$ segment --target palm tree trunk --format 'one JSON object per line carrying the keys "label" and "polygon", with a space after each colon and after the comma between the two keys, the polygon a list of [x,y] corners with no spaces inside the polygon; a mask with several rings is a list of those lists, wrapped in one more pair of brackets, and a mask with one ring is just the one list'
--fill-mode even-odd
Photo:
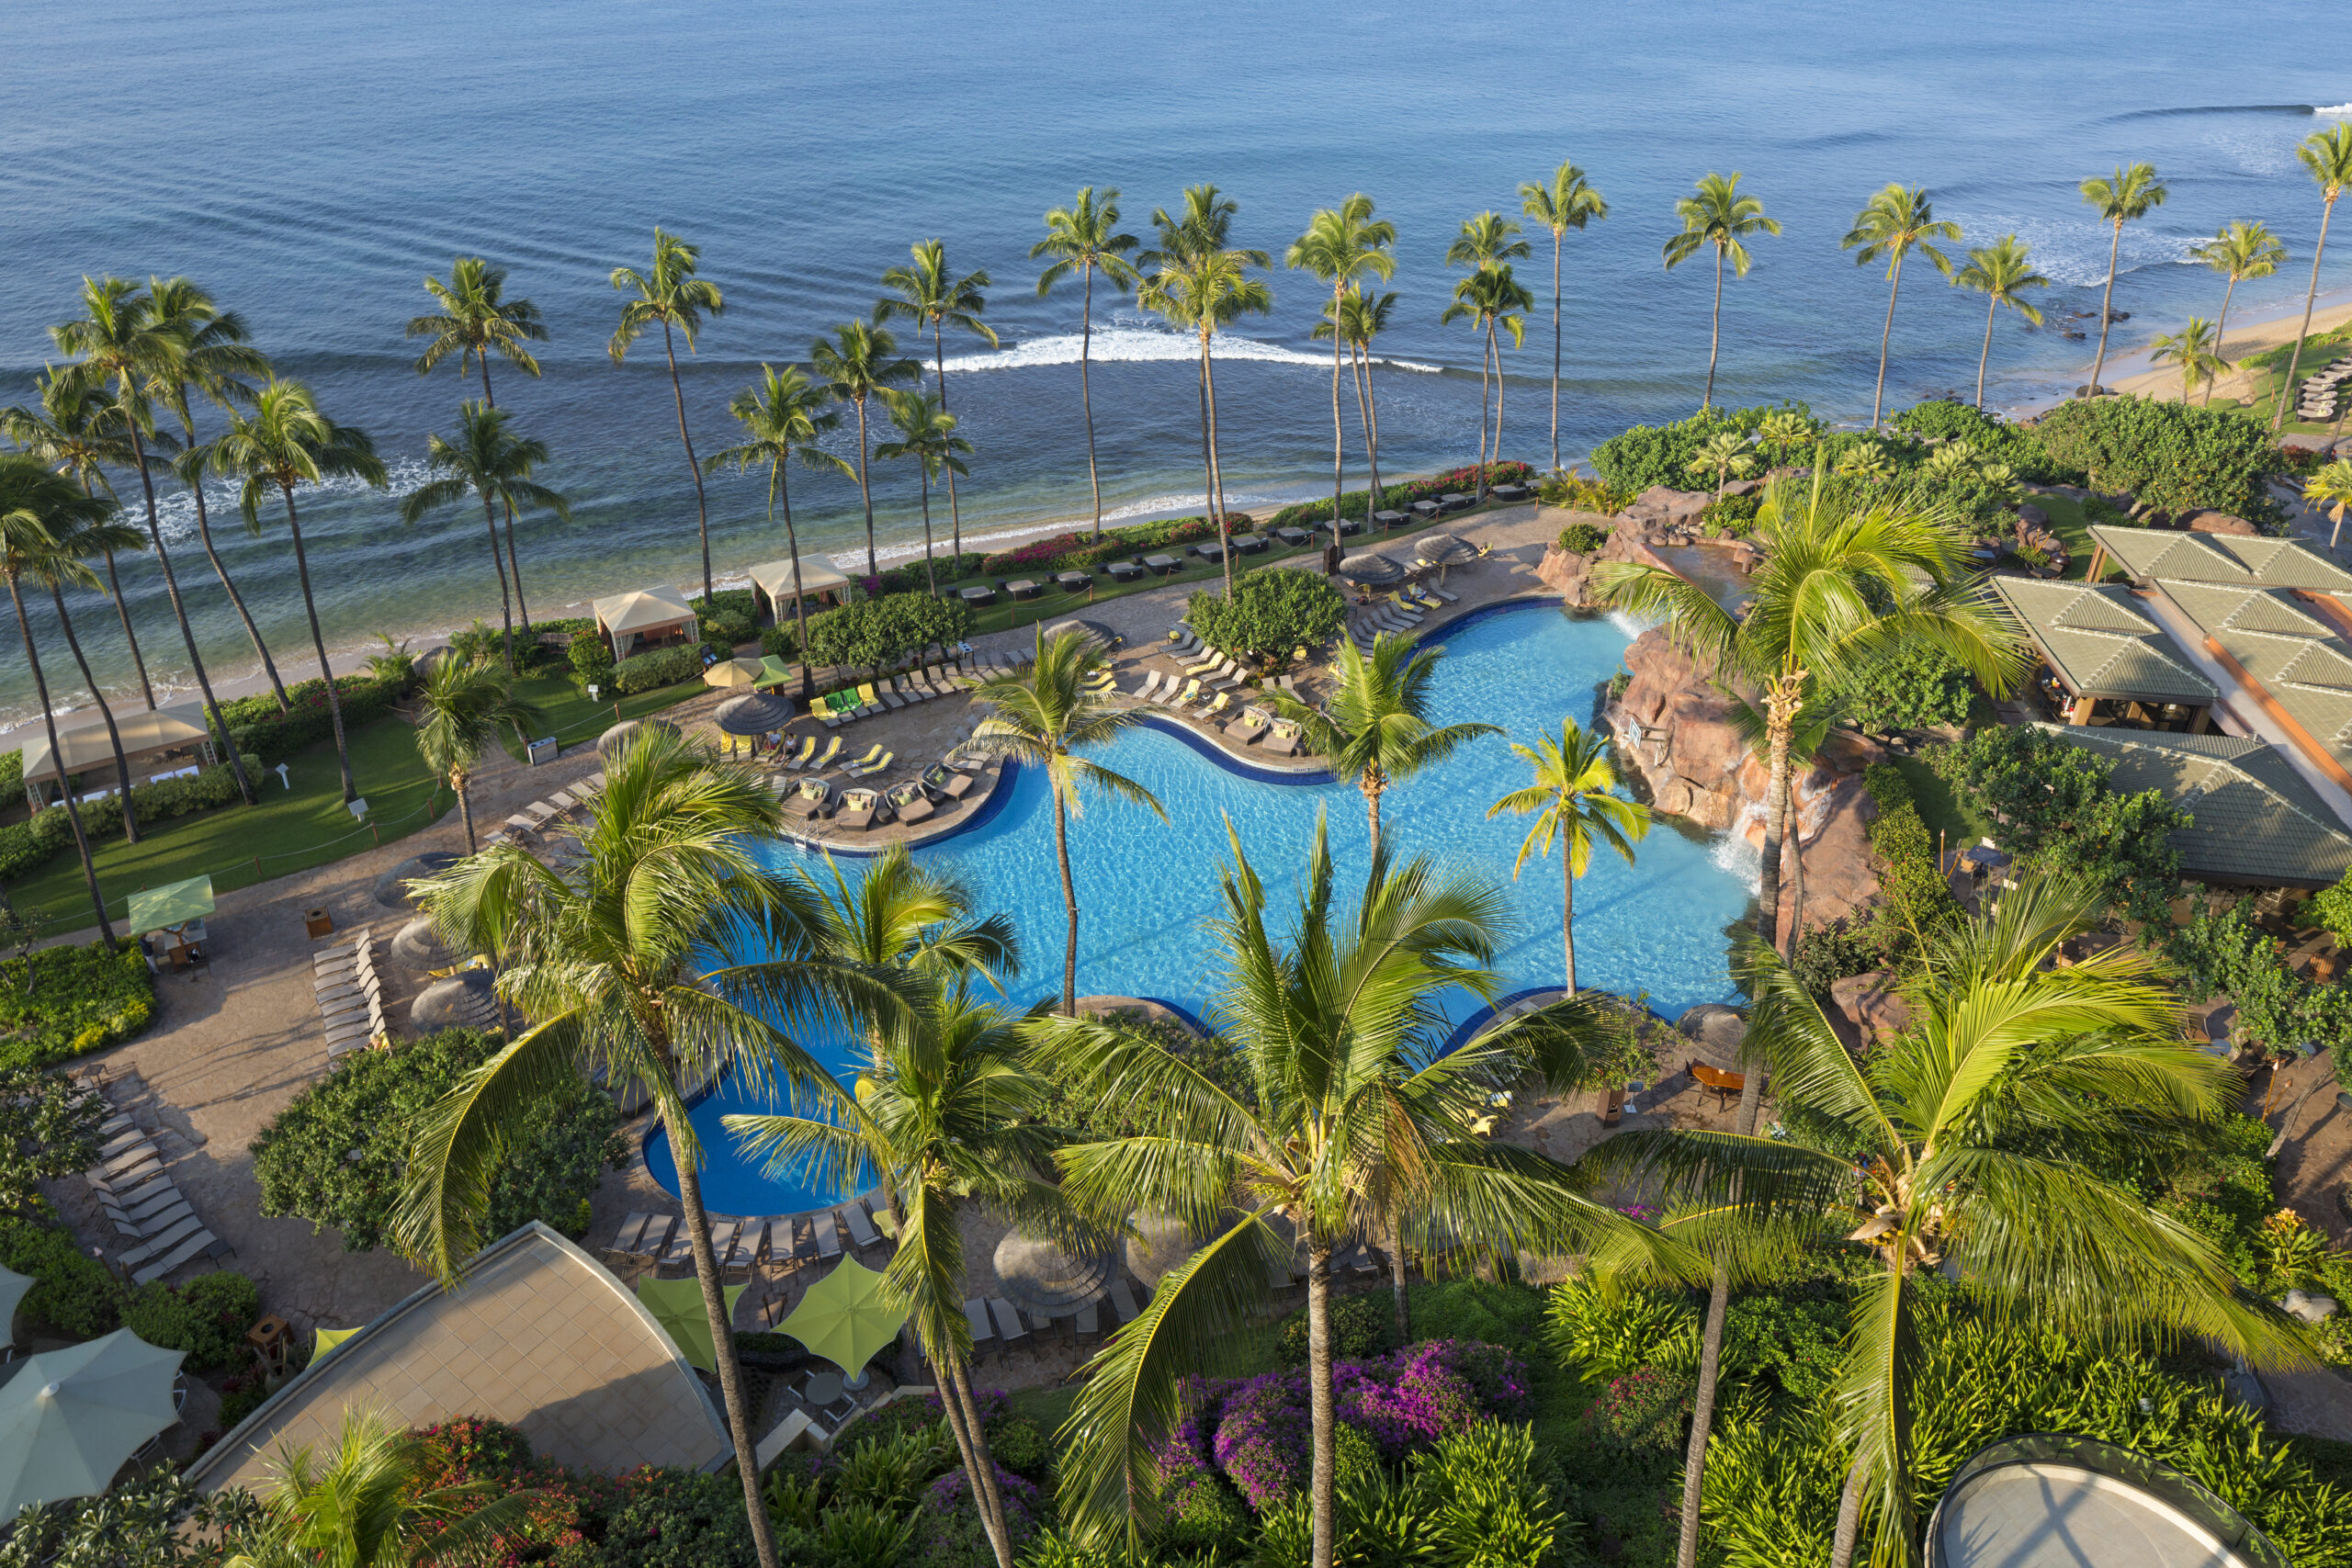
{"label": "palm tree trunk", "polygon": [[132,805],[127,760],[111,709],[79,646],[59,582],[50,583],[60,625],[76,665],[102,716],[115,761],[122,803],[125,841],[135,845],[140,838]]}
{"label": "palm tree trunk", "polygon": [[2120,236],[2123,220],[2119,217],[2114,221],[2110,250],[2110,265],[2103,295],[2101,330],[2099,341],[2090,378],[2088,396],[2095,398],[2100,394],[2100,375],[2111,321],[2111,299],[2120,252]]}
{"label": "palm tree trunk", "polygon": [[1563,926],[1565,989],[1571,998],[1577,993],[1573,928],[1573,898],[1575,876],[1564,852],[1563,871]]}
{"label": "palm tree trunk", "polygon": [[777,495],[782,503],[787,539],[793,560],[793,585],[797,629],[798,654],[801,670],[801,699],[805,705],[814,699],[813,674],[808,657],[807,643],[808,635],[806,604],[803,593],[797,537],[789,505],[788,486],[783,477],[783,463],[779,460],[773,466],[772,474]]}
{"label": "palm tree trunk", "polygon": [[1996,293],[1988,298],[1987,317],[1980,356],[1979,375],[1977,380],[1975,404],[1981,410],[1984,405],[1984,389],[1989,358],[1989,349],[1999,296]]}
{"label": "palm tree trunk", "polygon": [[1488,423],[1491,400],[1491,380],[1493,355],[1490,329],[1482,342],[1481,419],[1477,463],[1479,473],[1483,475],[1487,458]]}
{"label": "palm tree trunk", "polygon": [[[2224,348],[2227,314],[2237,277],[2233,272],[2225,288],[2224,302],[2217,319],[2214,347],[2217,357],[2225,357]],[[2205,396],[2200,405],[2210,407],[2213,383],[2209,379]]]}
{"label": "palm tree trunk", "polygon": [[307,568],[307,559],[290,486],[281,486],[288,512],[300,582],[330,714],[332,728],[340,767],[344,803],[347,805],[357,797],[340,708],[340,704],[319,624]]}
{"label": "palm tree trunk", "polygon": [[127,601],[120,589],[115,553],[109,549],[104,555],[110,592],[115,601],[146,706],[151,711],[157,707],[151,682],[128,610]]}
{"label": "palm tree trunk", "polygon": [[[1714,1266],[1702,1333],[1702,1355],[1694,1397],[1691,1428],[1686,1450],[1685,1481],[1679,1524],[1677,1568],[1695,1568],[1707,1446],[1711,1435],[1723,1341],[1728,1311],[1729,1280],[1727,1261],[1718,1259]],[[1761,1063],[1747,1066],[1734,1129],[1742,1136],[1752,1135],[1760,1103],[1763,1073]]]}
{"label": "palm tree trunk", "polygon": [[[934,600],[938,595],[933,556],[933,542],[930,514],[928,509],[928,478],[927,460],[918,456],[924,540],[924,559],[928,592]],[[953,468],[948,473],[952,500],[953,491]]]}
{"label": "palm tree trunk", "polygon": [[1203,344],[1204,387],[1207,408],[1209,459],[1216,502],[1216,519],[1220,543],[1225,597],[1229,601],[1234,595],[1234,573],[1227,515],[1222,491],[1222,478],[1218,449],[1216,412],[1213,365],[1207,338],[1204,333]]}
{"label": "palm tree trunk", "polygon": [[62,799],[103,942],[109,952],[116,950],[117,942],[96,874],[91,849],[74,797],[64,780],[61,748],[49,693],[23,603],[17,573],[8,573],[8,585],[42,716],[51,765],[57,773]]}
{"label": "palm tree trunk", "polygon": [[2285,411],[2294,395],[2295,378],[2299,374],[2300,355],[2308,334],[2315,299],[2316,287],[2335,198],[2331,196],[2326,198],[2324,209],[2323,224],[2315,249],[2310,285],[2307,290],[2306,309],[2288,369],[2287,378],[2277,399],[2271,430],[2274,436],[2282,428]]}
{"label": "palm tree trunk", "polygon": [[[1382,508],[1382,491],[1378,479],[1376,453],[1371,413],[1369,373],[1366,352],[1359,345],[1351,348],[1351,367],[1358,398],[1360,423],[1365,440],[1369,477],[1364,527],[1368,537],[1374,527],[1373,515]],[[1344,558],[1343,536],[1335,522],[1331,541]]]}
{"label": "palm tree trunk", "polygon": [[485,493],[482,497],[490,549],[500,587],[506,670],[511,676],[514,672],[514,627],[505,567],[502,559],[496,515],[489,496]]}
{"label": "palm tree trunk", "polygon": [[1334,426],[1334,491],[1333,533],[1337,536],[1342,514],[1343,487],[1343,420],[1340,383],[1344,333],[1340,330],[1340,304],[1345,291],[1343,278],[1335,284],[1332,309],[1333,362],[1331,382],[1331,404]]}
{"label": "palm tree trunk", "polygon": [[978,1481],[967,1475],[967,1484],[973,1484],[973,1501],[988,1533],[999,1568],[1012,1568],[1012,1554],[1001,1495],[985,1430],[965,1367],[957,1363],[949,1370],[950,1387],[944,1391],[956,1405],[967,1432],[966,1438]]}
{"label": "palm tree trunk", "polygon": [[1561,283],[1561,255],[1563,234],[1555,229],[1555,290],[1554,320],[1555,345],[1554,376],[1552,379],[1551,435],[1552,468],[1556,473],[1560,468],[1558,427],[1559,423],[1559,391],[1562,361]]}
{"label": "palm tree trunk", "polygon": [[1883,329],[1881,355],[1874,397],[1872,429],[1877,430],[1881,426],[1884,384],[1891,341],[1891,332],[1899,289],[1900,270],[1903,257],[1897,253],[1891,273],[1890,299]]}
{"label": "palm tree trunk", "polygon": [[867,544],[867,577],[879,576],[876,553],[874,515],[867,464],[867,447],[866,399],[861,395],[855,400],[859,434],[858,474],[864,508],[865,536]]}
{"label": "palm tree trunk", "polygon": [[[951,508],[952,534],[956,553],[960,558],[960,513],[955,469],[951,467],[946,469],[946,479]],[[935,364],[941,411],[947,412],[946,389],[944,366],[944,343],[940,324],[934,321]],[[929,562],[928,523],[926,522],[926,561],[928,577]],[[935,581],[932,592],[936,597]]]}
{"label": "palm tree trunk", "polygon": [[1330,1314],[1329,1245],[1310,1237],[1306,1285],[1308,1369],[1312,1432],[1311,1505],[1313,1526],[1311,1568],[1332,1568],[1335,1551],[1335,1496],[1336,1443]]}
{"label": "palm tree trunk", "polygon": [[467,773],[461,769],[451,769],[449,780],[457,799],[469,855],[476,852],[477,844],[475,829],[471,814]]}
{"label": "palm tree trunk", "polygon": [[1494,324],[1490,322],[1488,331],[1490,344],[1495,363],[1495,407],[1492,453],[1487,466],[1481,469],[1476,489],[1477,502],[1482,505],[1487,495],[1491,468],[1500,462],[1500,445],[1503,427],[1507,385],[1500,359],[1499,341],[1496,333]]}
{"label": "palm tree trunk", "polygon": [[1849,1568],[1857,1546],[1867,1462],[1866,1457],[1858,1456],[1849,1470],[1841,1490],[1839,1508],[1833,1540],[1830,1568]]}
{"label": "palm tree trunk", "polygon": [[1758,935],[1768,947],[1781,948],[1779,933],[1779,867],[1783,823],[1788,813],[1791,784],[1789,750],[1795,715],[1802,705],[1803,677],[1779,676],[1768,683],[1766,698],[1769,747],[1769,783],[1764,820],[1766,831],[1759,870]]}
{"label": "palm tree trunk", "polygon": [[1724,254],[1723,248],[1718,246],[1711,324],[1711,343],[1709,366],[1701,412],[1705,413],[1712,407],[1712,391],[1716,374],[1720,338],[1720,317]]}
{"label": "palm tree trunk", "polygon": [[[290,703],[273,658],[240,593],[219,556],[209,534],[208,511],[199,481],[189,486],[195,501],[200,540],[206,554],[255,648],[281,714],[290,713]],[[188,433],[191,445],[195,434],[191,426]]]}
{"label": "palm tree trunk", "polygon": [[1791,951],[1792,957],[1804,929],[1804,886],[1803,865],[1803,834],[1802,809],[1792,788],[1785,838],[1792,887]]}
{"label": "palm tree trunk", "polygon": [[1203,341],[1203,358],[1197,380],[1202,451],[1204,466],[1204,519],[1215,525],[1218,513],[1215,469],[1210,454],[1207,389],[1207,346],[1205,336]]}
{"label": "palm tree trunk", "polygon": [[987,1534],[999,1568],[1010,1568],[1009,1542],[1001,1545],[1001,1517],[989,1507],[989,1494],[982,1482],[983,1469],[993,1461],[986,1456],[984,1433],[978,1450],[967,1422],[963,1404],[954,1382],[955,1376],[939,1359],[933,1358],[933,1374],[944,1411],[964,1468],[968,1494]]}
{"label": "palm tree trunk", "polygon": [[[514,604],[519,613],[526,637],[530,636],[530,626],[514,536],[514,509],[510,499],[504,503],[507,562],[513,577]],[[485,352],[476,356],[483,388],[485,407],[492,410],[496,409]],[[512,634],[510,628],[508,641],[510,672],[514,668],[512,650]],[[496,536],[493,528],[493,553],[496,548]],[[502,594],[503,603],[504,583],[502,579]],[[698,492],[700,482],[697,469]],[[682,434],[684,429],[682,410]]]}
{"label": "palm tree trunk", "polygon": [[141,479],[151,543],[163,575],[189,661],[212,726],[218,732],[243,801],[249,806],[255,804],[254,790],[210,684],[207,670],[198,652],[161,534],[152,477],[147,468],[138,423],[135,420],[128,423],[136,464]]}
{"label": "palm tree trunk", "polygon": [[1376,764],[1366,769],[1359,786],[1367,802],[1370,852],[1375,856],[1379,852],[1381,838],[1381,813],[1380,801],[1386,784],[1385,775]]}
{"label": "palm tree trunk", "polygon": [[508,500],[503,504],[507,563],[513,581],[514,600],[523,632],[526,639],[532,633],[524,591],[514,535],[514,514],[512,501]]}
{"label": "palm tree trunk", "polygon": [[1066,908],[1067,924],[1063,996],[1063,1010],[1066,1017],[1075,1018],[1075,975],[1078,953],[1080,916],[1067,839],[1067,813],[1065,797],[1059,783],[1053,784],[1054,821],[1057,854]]}
{"label": "palm tree trunk", "polygon": [[[1102,530],[1102,505],[1094,430],[1091,407],[1091,299],[1092,265],[1082,266],[1083,292],[1081,335],[1081,394],[1087,434],[1090,478],[1093,508],[1092,537],[1099,542]],[[960,556],[960,537],[957,547]]]}
{"label": "palm tree trunk", "polygon": [[1391,1225],[1389,1257],[1395,1320],[1400,1347],[1411,1341],[1405,1249],[1400,1221]]}
{"label": "palm tree trunk", "polygon": [[[703,477],[691,443],[671,325],[664,320],[665,350],[672,378],[681,441],[687,457],[696,493],[705,599],[709,601],[714,594],[707,529],[707,504]],[[770,1558],[763,1560],[763,1564],[772,1564],[772,1551]],[[863,428],[863,412],[861,405],[861,432]]]}
{"label": "palm tree trunk", "polygon": [[1366,522],[1367,537],[1372,528],[1370,513],[1380,509],[1384,497],[1378,476],[1377,455],[1379,437],[1374,362],[1368,340],[1357,349],[1361,358],[1363,384],[1362,406],[1368,429],[1367,452],[1371,483]]}
{"label": "palm tree trunk", "polygon": [[[713,1342],[724,1409],[746,1504],[760,1568],[780,1568],[773,1531],[761,1494],[756,1455],[756,1442],[711,1239],[709,1223],[701,1194],[698,1171],[691,1159],[676,1160],[679,1195]],[[665,1108],[662,1120],[675,1149],[681,1146]]]}

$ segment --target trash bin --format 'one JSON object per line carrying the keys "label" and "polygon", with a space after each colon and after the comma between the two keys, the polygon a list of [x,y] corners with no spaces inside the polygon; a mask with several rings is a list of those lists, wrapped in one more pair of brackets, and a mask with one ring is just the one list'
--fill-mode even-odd
{"label": "trash bin", "polygon": [[528,741],[526,749],[528,764],[534,766],[555,761],[559,751],[559,745],[556,738],[549,737]]}

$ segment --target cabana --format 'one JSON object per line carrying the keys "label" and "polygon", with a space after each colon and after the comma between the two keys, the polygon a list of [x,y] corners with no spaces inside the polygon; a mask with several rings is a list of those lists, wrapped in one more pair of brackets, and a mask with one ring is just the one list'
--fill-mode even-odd
{"label": "cabana", "polygon": [[[151,710],[117,715],[116,723],[125,758],[134,775],[154,776],[157,763],[186,758],[186,768],[218,760],[200,701],[193,699]],[[43,806],[45,784],[74,774],[113,770],[113,753],[103,718],[95,711],[57,725],[62,771],[52,761],[46,736],[36,731],[22,749],[22,773],[28,800],[36,811]],[[165,768],[164,773],[176,773],[180,769]]]}
{"label": "cabana", "polygon": [[661,587],[597,599],[593,607],[598,631],[607,637],[616,661],[642,649],[698,640],[698,621],[682,592],[675,588]]}
{"label": "cabana", "polygon": [[[794,562],[791,558],[754,565],[749,570],[757,609],[762,615],[782,619],[793,595]],[[828,603],[840,603],[850,580],[822,558],[802,558],[798,564],[801,595]]]}
{"label": "cabana", "polygon": [[2213,684],[2141,608],[2141,601],[2129,589],[1997,575],[1986,580],[2030,641],[2046,671],[2041,682],[2045,694],[2068,725],[2096,725],[2201,734],[2208,730],[2217,694]]}

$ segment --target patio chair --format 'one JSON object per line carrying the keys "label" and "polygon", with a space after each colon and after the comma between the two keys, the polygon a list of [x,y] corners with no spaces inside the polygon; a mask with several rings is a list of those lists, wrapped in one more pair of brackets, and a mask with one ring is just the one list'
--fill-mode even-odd
{"label": "patio chair", "polygon": [[989,1298],[988,1304],[997,1325],[999,1337],[1007,1348],[1026,1339],[1029,1332],[1019,1314],[1007,1299],[1000,1298]]}
{"label": "patio chair", "polygon": [[862,1203],[854,1201],[842,1206],[839,1211],[855,1247],[860,1249],[877,1245],[881,1238],[875,1229]]}
{"label": "patio chair", "polygon": [[646,1213],[635,1213],[626,1216],[612,1241],[604,1250],[609,1255],[630,1256],[636,1254],[641,1237],[652,1216]]}
{"label": "patio chair", "polygon": [[842,1250],[837,1214],[834,1211],[820,1211],[809,1216],[815,1234],[817,1250],[820,1260],[839,1258]]}
{"label": "patio chair", "polygon": [[995,1342],[996,1337],[985,1303],[980,1297],[966,1300],[964,1306],[976,1354]]}
{"label": "patio chair", "polygon": [[1142,685],[1130,694],[1137,701],[1153,701],[1161,682],[1162,673],[1155,671],[1148,672]]}
{"label": "patio chair", "polygon": [[1113,1280],[1106,1293],[1109,1303],[1120,1324],[1131,1322],[1139,1315],[1139,1309],[1125,1278],[1119,1277]]}

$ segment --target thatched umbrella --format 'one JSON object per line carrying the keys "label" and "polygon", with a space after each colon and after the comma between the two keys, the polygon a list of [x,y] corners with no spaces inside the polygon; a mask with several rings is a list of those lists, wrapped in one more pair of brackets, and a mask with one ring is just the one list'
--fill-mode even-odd
{"label": "thatched umbrella", "polygon": [[1350,556],[1341,561],[1339,569],[1340,574],[1358,583],[1375,586],[1395,582],[1406,575],[1404,568],[1394,559],[1378,552],[1365,551]]}
{"label": "thatched umbrella", "polygon": [[787,699],[763,693],[736,696],[723,701],[715,711],[714,719],[718,728],[730,735],[747,737],[763,735],[778,730],[795,716],[794,705]]}
{"label": "thatched umbrella", "polygon": [[608,761],[616,760],[624,754],[640,730],[650,726],[675,736],[681,733],[676,726],[664,718],[624,720],[606,729],[596,742],[600,757]]}
{"label": "thatched umbrella", "polygon": [[1130,1221],[1137,1235],[1125,1240],[1124,1247],[1127,1268],[1146,1287],[1156,1290],[1161,1278],[1197,1250],[1197,1243],[1187,1224],[1172,1217],[1138,1213]]}
{"label": "thatched umbrella", "polygon": [[444,943],[435,922],[431,917],[420,915],[404,925],[393,937],[390,945],[392,956],[406,966],[421,972],[449,968],[463,961],[470,953],[454,952]]}
{"label": "thatched umbrella", "polygon": [[468,969],[427,987],[411,1005],[411,1022],[421,1033],[431,1034],[457,1026],[486,1030],[498,1027],[499,1018],[492,975],[487,969]]}
{"label": "thatched umbrella", "polygon": [[436,875],[456,863],[459,857],[452,853],[435,852],[410,857],[379,877],[373,888],[375,900],[381,906],[395,909],[410,907],[413,899],[407,886],[412,881]]}
{"label": "thatched umbrella", "polygon": [[1008,1231],[994,1253],[994,1268],[1003,1294],[1024,1311],[1047,1318],[1069,1315],[1101,1294],[1115,1273],[1114,1255],[1108,1246],[1072,1253],[1052,1242],[1016,1231]]}
{"label": "thatched umbrella", "polygon": [[1416,565],[1439,569],[1441,584],[1443,581],[1445,566],[1454,561],[1467,558],[1475,553],[1468,545],[1451,534],[1439,533],[1425,536],[1419,543],[1416,554]]}

